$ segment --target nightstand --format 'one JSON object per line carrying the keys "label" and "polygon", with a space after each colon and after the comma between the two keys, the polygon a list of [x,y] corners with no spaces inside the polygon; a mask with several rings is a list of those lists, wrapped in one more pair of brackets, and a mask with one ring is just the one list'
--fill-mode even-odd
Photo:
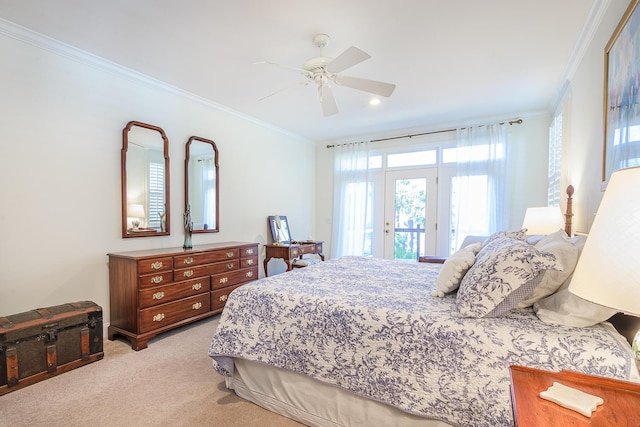
{"label": "nightstand", "polygon": [[[640,427],[640,384],[570,371],[554,372],[514,365],[510,367],[511,383],[511,396],[515,422],[516,427],[567,426],[601,426],[605,427],[626,426]],[[546,390],[553,385],[554,381],[562,384],[602,398],[604,403],[598,406],[590,418],[539,397],[540,392]]]}

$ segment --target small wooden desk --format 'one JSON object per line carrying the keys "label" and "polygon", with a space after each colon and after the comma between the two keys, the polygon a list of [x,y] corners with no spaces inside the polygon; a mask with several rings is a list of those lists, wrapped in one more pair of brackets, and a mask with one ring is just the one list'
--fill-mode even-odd
{"label": "small wooden desk", "polygon": [[[564,426],[562,427],[592,426],[612,427],[619,426],[640,426],[640,384],[570,371],[553,372],[514,365],[510,367],[511,383],[511,397],[516,427]],[[539,393],[551,387],[554,381],[562,384],[602,398],[605,402],[592,413],[591,419],[576,412],[539,397]]]}
{"label": "small wooden desk", "polygon": [[283,259],[287,266],[287,271],[292,270],[292,261],[301,257],[305,254],[317,254],[324,262],[323,245],[323,241],[308,241],[289,244],[280,244],[282,245],[269,244],[265,245],[266,250],[264,264],[265,275],[268,275],[268,270],[267,265],[270,259],[275,258],[279,258]]}

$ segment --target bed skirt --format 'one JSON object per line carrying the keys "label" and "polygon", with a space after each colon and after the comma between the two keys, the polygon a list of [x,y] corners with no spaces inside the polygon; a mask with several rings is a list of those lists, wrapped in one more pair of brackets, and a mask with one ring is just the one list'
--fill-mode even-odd
{"label": "bed skirt", "polygon": [[442,421],[429,419],[406,413],[396,408],[364,398],[333,386],[296,373],[241,359],[234,359],[235,368],[233,377],[226,377],[226,386],[234,390],[237,395],[270,411],[313,427],[368,427],[374,425],[390,425],[408,427],[451,427],[451,425]]}

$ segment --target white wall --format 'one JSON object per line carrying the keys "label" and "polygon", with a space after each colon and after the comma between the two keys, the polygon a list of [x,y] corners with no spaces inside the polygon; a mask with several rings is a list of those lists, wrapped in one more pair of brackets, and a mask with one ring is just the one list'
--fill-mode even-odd
{"label": "white wall", "polygon": [[[263,244],[268,240],[267,215],[287,214],[294,236],[313,235],[314,213],[315,146],[309,142],[232,113],[217,106],[12,26],[1,22],[0,49],[2,53],[0,122],[0,316],[78,300],[92,300],[104,307],[106,324],[109,318],[107,253],[152,248],[179,247],[183,245],[184,170],[185,142],[193,135],[215,140],[220,156],[220,232],[215,234],[193,234],[193,245],[226,241],[249,241]],[[171,236],[121,239],[120,151],[122,146],[122,130],[131,119],[163,127],[169,139]]]}

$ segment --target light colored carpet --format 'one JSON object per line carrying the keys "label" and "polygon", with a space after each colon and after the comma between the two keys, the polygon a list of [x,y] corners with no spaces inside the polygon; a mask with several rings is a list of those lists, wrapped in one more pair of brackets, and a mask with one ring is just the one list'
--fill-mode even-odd
{"label": "light colored carpet", "polygon": [[111,427],[148,426],[291,427],[302,425],[272,413],[238,397],[224,386],[224,378],[213,370],[212,362],[207,353],[219,316],[213,317],[159,336],[151,340],[147,349],[135,352],[125,340],[104,341],[104,359],[10,393],[0,397],[0,426],[97,426]]}

